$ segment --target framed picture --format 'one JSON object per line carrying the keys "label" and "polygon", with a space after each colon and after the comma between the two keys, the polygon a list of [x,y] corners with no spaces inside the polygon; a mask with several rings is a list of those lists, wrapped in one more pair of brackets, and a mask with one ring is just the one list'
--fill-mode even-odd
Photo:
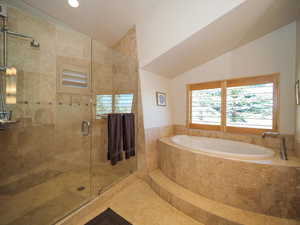
{"label": "framed picture", "polygon": [[156,92],[156,98],[157,106],[165,106],[167,105],[166,98],[166,93],[158,92]]}

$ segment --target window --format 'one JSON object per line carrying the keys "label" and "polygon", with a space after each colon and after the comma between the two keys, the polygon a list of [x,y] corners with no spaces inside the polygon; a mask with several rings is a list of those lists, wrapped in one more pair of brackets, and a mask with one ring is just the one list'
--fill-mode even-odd
{"label": "window", "polygon": [[268,83],[266,84],[262,84],[234,87],[227,88],[227,110],[226,108],[227,116],[227,126],[239,127],[258,128],[272,129],[273,102],[273,83]]}
{"label": "window", "polygon": [[115,112],[118,113],[131,113],[132,111],[133,98],[133,94],[119,94],[115,95]]}
{"label": "window", "polygon": [[228,80],[222,81],[188,85],[189,114],[188,115],[188,127],[193,128],[217,130],[256,133],[267,131],[277,131],[278,109],[278,75],[276,74],[263,76]]}
{"label": "window", "polygon": [[96,95],[96,118],[99,119],[102,117],[100,116],[107,114],[112,113],[113,109],[112,100],[112,95]]}
{"label": "window", "polygon": [[121,94],[101,95],[96,95],[96,118],[100,120],[102,116],[111,113],[131,113],[132,111],[134,94],[128,93],[130,94]]}
{"label": "window", "polygon": [[[211,129],[217,128],[214,126],[220,126],[221,124],[221,82],[209,82],[211,83],[200,84],[194,85],[190,87],[190,92],[191,116],[190,114],[191,120],[191,124],[196,125],[196,127],[205,128],[213,128]],[[211,126],[204,126],[209,125]]]}

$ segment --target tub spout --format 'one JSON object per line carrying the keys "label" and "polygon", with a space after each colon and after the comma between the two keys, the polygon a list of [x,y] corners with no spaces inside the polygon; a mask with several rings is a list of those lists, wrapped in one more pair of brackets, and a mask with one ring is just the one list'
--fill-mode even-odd
{"label": "tub spout", "polygon": [[280,151],[280,156],[282,160],[288,160],[287,153],[286,141],[285,137],[280,134],[281,133],[275,132],[266,132],[262,133],[262,138],[264,138],[268,136],[269,137],[275,137],[273,138],[279,137],[281,142]]}

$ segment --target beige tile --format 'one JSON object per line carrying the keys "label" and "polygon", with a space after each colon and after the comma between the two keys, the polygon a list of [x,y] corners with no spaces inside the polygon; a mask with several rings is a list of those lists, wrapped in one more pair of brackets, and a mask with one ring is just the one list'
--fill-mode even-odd
{"label": "beige tile", "polygon": [[292,220],[286,219],[255,213],[237,208],[232,207],[196,194],[182,187],[166,177],[159,169],[150,173],[151,183],[154,190],[164,199],[170,202],[171,205],[184,212],[188,215],[200,222],[203,222],[204,224],[215,225],[223,224],[228,225],[241,225],[239,224],[256,225],[268,224],[277,225],[297,225],[300,223],[296,220]]}
{"label": "beige tile", "polygon": [[[49,205],[54,206],[53,212],[62,211],[60,216],[77,204],[75,199],[75,203],[66,199],[65,210],[55,207],[55,199],[67,193],[75,194],[78,184],[90,184],[89,166],[93,166],[93,194],[106,188],[136,170],[137,164],[136,157],[122,162],[112,169],[106,158],[107,153],[107,124],[95,125],[92,137],[83,137],[81,133],[81,121],[86,120],[94,121],[89,94],[59,93],[57,80],[58,70],[62,64],[70,64],[91,71],[94,78],[92,87],[94,92],[100,91],[131,90],[137,95],[138,100],[134,110],[137,114],[138,150],[138,157],[143,158],[144,138],[143,133],[140,95],[137,91],[138,84],[137,59],[133,60],[123,54],[105,46],[99,42],[93,40],[93,49],[91,49],[92,42],[91,38],[87,36],[42,17],[31,14],[27,11],[9,7],[9,27],[13,30],[34,36],[40,43],[40,49],[32,48],[27,40],[9,39],[9,63],[17,67],[18,71],[17,82],[17,100],[18,104],[9,106],[14,113],[13,117],[21,121],[4,132],[0,132],[0,162],[2,166],[0,173],[0,184],[15,182],[25,177],[29,177],[37,171],[51,168],[66,172],[56,180],[48,179],[43,184],[27,189],[15,196],[0,195],[0,200],[9,199],[0,209],[1,224],[14,223],[24,220],[32,225],[50,219],[40,220]],[[87,199],[86,191],[79,194],[79,202]],[[124,49],[129,44],[126,37],[122,43]],[[130,51],[136,51],[136,46],[130,45]],[[117,66],[114,74],[112,67],[113,63]],[[130,38],[135,38],[135,34],[130,33]],[[49,217],[55,217],[54,214],[49,213]]]}
{"label": "beige tile", "polygon": [[74,222],[68,224],[77,225],[83,224],[108,207],[112,208],[114,210],[130,222],[136,225],[188,225],[199,225],[202,223],[199,223],[172,207],[158,196],[154,193],[148,185],[142,181],[138,180],[138,181],[128,186],[106,203],[105,203],[100,206],[80,221]]}
{"label": "beige tile", "polygon": [[292,160],[289,161],[290,165],[277,164],[275,161],[268,164],[261,164],[256,162],[232,160],[199,153],[180,148],[176,145],[172,144],[168,138],[164,138],[158,143],[159,159],[159,167],[167,177],[191,191],[216,201],[243,209],[255,212],[279,217],[294,218],[298,218],[299,213],[298,206],[298,199],[296,191],[298,185],[297,180],[299,166],[294,166]]}

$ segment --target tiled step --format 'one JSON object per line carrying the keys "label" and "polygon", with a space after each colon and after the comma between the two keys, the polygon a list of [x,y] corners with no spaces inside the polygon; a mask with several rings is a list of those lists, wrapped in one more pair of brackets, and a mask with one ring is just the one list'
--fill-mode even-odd
{"label": "tiled step", "polygon": [[155,170],[149,174],[152,188],[162,198],[181,211],[198,221],[207,225],[300,225],[300,221],[276,217],[269,216],[248,211],[237,208],[217,202],[196,194],[186,189],[167,178],[160,170]]}

